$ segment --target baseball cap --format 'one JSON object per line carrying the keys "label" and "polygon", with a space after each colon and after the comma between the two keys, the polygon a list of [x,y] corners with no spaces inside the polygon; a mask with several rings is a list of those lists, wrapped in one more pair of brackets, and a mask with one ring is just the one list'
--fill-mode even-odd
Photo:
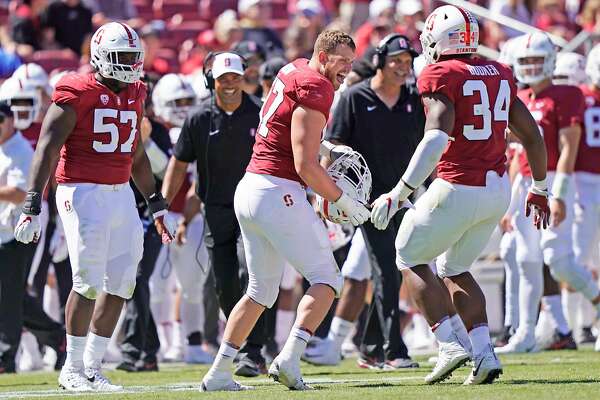
{"label": "baseball cap", "polygon": [[239,0],[238,5],[238,12],[242,14],[246,13],[249,8],[260,3],[262,1],[260,0]]}
{"label": "baseball cap", "polygon": [[420,54],[411,47],[410,41],[406,36],[400,35],[393,39],[387,46],[387,56],[393,56],[405,52],[409,52],[414,59]]}
{"label": "baseball cap", "polygon": [[288,62],[284,59],[279,57],[275,57],[270,59],[261,65],[259,69],[259,80],[267,80],[274,79],[280,69],[284,67]]}
{"label": "baseball cap", "polygon": [[238,54],[230,53],[220,53],[215,56],[212,66],[212,72],[214,79],[217,79],[224,74],[229,73],[234,73],[240,75],[244,75],[244,71],[243,62],[241,58]]}
{"label": "baseball cap", "polygon": [[318,15],[323,14],[324,10],[320,0],[299,0],[296,5],[297,11],[303,13],[308,16],[314,15]]}
{"label": "baseball cap", "polygon": [[397,4],[396,12],[400,15],[407,16],[411,16],[419,12],[424,10],[421,0],[400,0]]}
{"label": "baseball cap", "polygon": [[369,18],[371,19],[375,19],[379,17],[386,9],[393,8],[394,4],[392,0],[373,0],[369,5]]}
{"label": "baseball cap", "polygon": [[231,50],[235,53],[238,54],[247,60],[256,55],[258,55],[263,61],[266,57],[266,52],[263,46],[258,43],[254,41],[248,40],[243,40],[234,45]]}

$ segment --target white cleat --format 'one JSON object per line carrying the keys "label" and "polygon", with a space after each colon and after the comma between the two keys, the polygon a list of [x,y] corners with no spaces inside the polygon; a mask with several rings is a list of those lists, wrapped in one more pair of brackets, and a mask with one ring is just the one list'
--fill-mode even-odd
{"label": "white cleat", "polygon": [[440,382],[450,377],[453,371],[465,365],[470,358],[469,353],[461,346],[456,337],[454,341],[446,343],[440,343],[437,361],[433,371],[425,377],[425,383],[432,384]]}
{"label": "white cleat", "polygon": [[304,383],[301,373],[299,362],[295,362],[292,360],[283,360],[276,357],[271,364],[268,371],[268,375],[276,381],[286,386],[291,390],[313,390],[312,387]]}
{"label": "white cleat", "polygon": [[600,352],[600,335],[598,335],[598,336],[595,343],[594,349],[596,352]]}
{"label": "white cleat", "polygon": [[506,345],[494,349],[497,354],[506,354],[521,353],[536,352],[538,349],[536,345],[536,341],[535,336],[528,335],[524,336],[515,334],[511,337]]}
{"label": "white cleat", "polygon": [[200,392],[223,391],[243,391],[252,390],[254,387],[243,385],[236,381],[234,381],[231,372],[227,372],[213,371],[211,369],[203,379],[200,386]]}
{"label": "white cleat", "polygon": [[58,382],[60,387],[68,391],[79,392],[86,392],[95,391],[95,390],[91,383],[85,375],[83,370],[75,369],[64,367],[61,371],[58,378]]}
{"label": "white cleat", "polygon": [[474,357],[474,366],[470,374],[462,385],[490,384],[502,374],[503,372],[501,364],[494,352],[492,345],[490,344],[487,350]]}
{"label": "white cleat", "polygon": [[185,363],[190,364],[211,364],[214,360],[213,356],[207,352],[203,350],[201,345],[190,345],[186,347],[184,359]]}
{"label": "white cleat", "polygon": [[86,368],[85,373],[89,381],[93,387],[95,391],[102,392],[114,392],[123,390],[123,386],[119,385],[112,384],[108,378],[102,373],[101,369],[97,368]]}
{"label": "white cleat", "polygon": [[337,348],[333,341],[325,339],[319,342],[314,346],[306,350],[301,359],[313,365],[326,365],[331,366],[338,365],[341,361],[341,350]]}
{"label": "white cleat", "polygon": [[173,346],[167,351],[166,351],[163,358],[165,362],[179,362],[183,361],[184,357],[184,353],[182,347],[178,346]]}

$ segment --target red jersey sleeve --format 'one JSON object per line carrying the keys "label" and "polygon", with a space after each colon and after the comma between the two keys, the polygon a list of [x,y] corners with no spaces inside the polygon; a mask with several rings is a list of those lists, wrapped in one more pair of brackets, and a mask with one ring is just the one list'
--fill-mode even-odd
{"label": "red jersey sleeve", "polygon": [[585,97],[579,88],[572,86],[564,86],[564,93],[559,97],[561,101],[556,103],[556,113],[558,124],[558,129],[559,129],[583,123],[583,115],[585,111]]}
{"label": "red jersey sleeve", "polygon": [[455,101],[455,91],[452,84],[451,71],[445,65],[429,64],[424,68],[419,76],[417,83],[420,94],[433,93],[439,93],[444,95],[454,103]]}
{"label": "red jersey sleeve", "polygon": [[59,104],[68,104],[76,107],[80,101],[82,93],[82,83],[77,74],[67,74],[58,81],[52,96],[52,102]]}
{"label": "red jersey sleeve", "polygon": [[334,91],[331,83],[327,80],[311,76],[303,76],[301,82],[297,82],[295,93],[297,98],[297,103],[312,109],[322,112],[327,120],[329,116],[329,112],[332,104]]}
{"label": "red jersey sleeve", "polygon": [[143,107],[147,97],[147,86],[144,82],[140,81],[136,81],[136,87],[137,97],[138,101],[142,104],[142,108]]}

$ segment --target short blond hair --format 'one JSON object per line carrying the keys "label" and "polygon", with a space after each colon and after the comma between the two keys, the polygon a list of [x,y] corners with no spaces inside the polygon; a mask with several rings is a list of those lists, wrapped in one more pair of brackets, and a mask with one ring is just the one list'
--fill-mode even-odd
{"label": "short blond hair", "polygon": [[352,49],[352,50],[356,50],[356,46],[352,37],[348,34],[342,31],[338,30],[325,30],[319,34],[316,40],[314,48],[314,54],[318,54],[320,51],[324,51],[325,53],[330,54],[334,53],[339,45],[346,45]]}

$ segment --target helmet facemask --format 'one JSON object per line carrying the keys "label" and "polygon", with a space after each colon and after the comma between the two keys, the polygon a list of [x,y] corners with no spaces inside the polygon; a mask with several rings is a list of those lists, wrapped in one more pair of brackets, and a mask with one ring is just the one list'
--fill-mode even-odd
{"label": "helmet facemask", "polygon": [[142,74],[143,70],[144,51],[130,48],[108,50],[102,47],[99,52],[102,58],[101,62],[92,63],[98,70],[101,75],[106,78],[113,79],[126,83],[133,83],[139,80]]}
{"label": "helmet facemask", "polygon": [[9,100],[9,104],[14,117],[14,127],[19,130],[23,130],[28,129],[38,116],[40,105],[39,100],[35,97],[14,97]]}

